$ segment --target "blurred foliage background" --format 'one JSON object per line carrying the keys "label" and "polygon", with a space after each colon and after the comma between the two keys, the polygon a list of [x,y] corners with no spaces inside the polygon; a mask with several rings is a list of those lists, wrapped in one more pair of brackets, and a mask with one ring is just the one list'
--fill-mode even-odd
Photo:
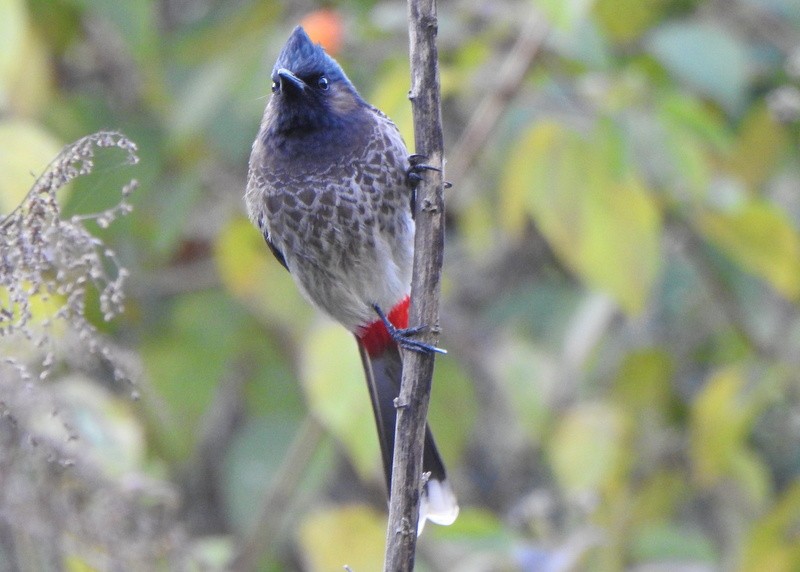
{"label": "blurred foliage background", "polygon": [[[428,526],[419,546],[418,571],[800,571],[800,4],[795,0],[444,0],[439,3],[441,72],[448,165],[448,229],[443,291],[442,343],[451,353],[437,362],[430,416],[462,505],[462,514],[451,528]],[[0,368],[0,568],[4,570],[342,570],[381,569],[386,507],[376,438],[355,344],[349,334],[310,310],[242,213],[248,154],[269,92],[271,66],[289,32],[299,21],[335,55],[366,99],[389,114],[412,143],[405,3],[367,0],[345,3],[186,0],[0,0],[0,213],[8,213],[64,144],[101,129],[119,129],[139,145],[137,167],[105,162],[61,192],[65,215],[102,211],[117,201],[123,181],[138,178],[132,214],[96,231],[129,271],[125,314],[107,323],[91,299],[85,311],[110,350],[92,354],[67,333],[52,336],[47,380],[25,379],[16,368]],[[35,366],[44,350],[7,338],[0,351]],[[126,368],[132,384],[116,381],[108,361]]]}

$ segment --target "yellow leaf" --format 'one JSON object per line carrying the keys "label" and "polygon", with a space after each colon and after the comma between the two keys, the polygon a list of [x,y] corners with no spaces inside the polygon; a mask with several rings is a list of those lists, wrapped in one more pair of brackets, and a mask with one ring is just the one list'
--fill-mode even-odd
{"label": "yellow leaf", "polygon": [[763,183],[770,174],[776,162],[787,149],[787,135],[784,128],[776,121],[766,105],[757,105],[746,117],[740,129],[733,152],[728,162],[729,169],[741,178],[749,188],[754,188]]}
{"label": "yellow leaf", "polygon": [[309,304],[303,300],[290,275],[273,257],[258,230],[243,216],[231,220],[219,235],[215,243],[214,254],[218,271],[223,284],[230,293],[266,320],[278,324],[299,335],[307,328],[313,312]]}
{"label": "yellow leaf", "polygon": [[763,462],[753,453],[745,447],[740,447],[731,459],[730,473],[745,494],[745,498],[751,501],[757,509],[761,510],[769,504],[773,494],[770,474]]}
{"label": "yellow leaf", "polygon": [[[64,297],[60,295],[33,294],[28,297],[30,308],[31,316],[34,322],[40,324],[48,320],[52,320],[56,315],[65,302]],[[0,288],[0,308],[8,309],[12,312],[10,316],[11,320],[18,320],[20,316],[21,308],[18,307],[10,308],[10,302],[9,293],[6,288]],[[63,326],[60,322],[56,321],[54,334],[63,332]],[[29,282],[22,285],[25,288],[31,287]],[[53,327],[52,323],[49,327]]]}
{"label": "yellow leaf", "polygon": [[[8,213],[22,201],[36,180],[61,150],[62,144],[47,131],[29,120],[11,120],[0,121],[0,213]],[[66,199],[68,189],[63,189],[59,195],[62,205]]]}
{"label": "yellow leaf", "polygon": [[33,116],[44,104],[51,95],[52,76],[45,44],[32,26],[24,2],[20,0],[0,0],[0,109],[9,108],[17,115]]}
{"label": "yellow leaf", "polygon": [[366,479],[374,476],[379,465],[379,451],[374,420],[359,354],[354,338],[338,325],[328,321],[321,322],[308,333],[303,348],[301,380],[311,411],[344,446],[359,474]]}
{"label": "yellow leaf", "polygon": [[669,517],[678,505],[685,501],[689,494],[689,490],[685,473],[678,470],[661,470],[649,476],[640,486],[634,498],[631,510],[631,521],[634,526],[661,521]]}
{"label": "yellow leaf", "polygon": [[24,0],[0,0],[0,51],[0,107],[4,107],[8,103],[10,86],[15,80],[23,58],[25,38],[29,22]]}
{"label": "yellow leaf", "polygon": [[501,222],[506,230],[518,236],[522,234],[529,214],[527,208],[527,196],[531,191],[535,170],[535,164],[532,158],[545,154],[555,145],[561,131],[560,125],[553,122],[546,122],[527,132],[514,147],[504,170],[504,177],[502,187],[500,210],[502,215]]}
{"label": "yellow leaf", "polygon": [[549,457],[552,468],[561,486],[573,493],[591,492],[609,485],[622,467],[624,459],[624,451],[625,421],[622,413],[618,408],[602,403],[584,403],[576,406],[562,417],[550,442]]}
{"label": "yellow leaf", "polygon": [[742,565],[737,569],[741,572],[758,572],[766,569],[772,572],[791,572],[800,569],[800,545],[797,541],[798,514],[800,516],[800,481],[795,480],[766,514],[757,521],[747,535],[743,552]]}
{"label": "yellow leaf", "polygon": [[692,460],[694,476],[702,486],[712,486],[730,472],[736,456],[743,446],[747,417],[739,396],[744,380],[740,371],[736,368],[727,368],[718,372],[709,379],[701,392],[696,396],[691,408],[690,431],[690,455]]}
{"label": "yellow leaf", "polygon": [[[477,196],[466,205],[459,214],[459,225],[464,243],[471,253],[475,255],[487,254],[492,252],[495,244],[493,233],[495,229],[492,217],[492,207],[489,203],[489,199],[484,193]],[[508,218],[504,218],[502,222],[509,224]],[[512,224],[519,222],[515,220]]]}
{"label": "yellow leaf", "polygon": [[780,293],[793,300],[800,298],[800,237],[785,213],[765,202],[754,200],[737,206],[733,212],[704,212],[697,217],[697,225],[703,234],[746,270],[764,278]]}
{"label": "yellow leaf", "polygon": [[375,88],[370,95],[369,102],[388,115],[396,124],[410,151],[414,141],[414,131],[412,110],[408,95],[410,84],[410,73],[407,60],[399,58],[393,61],[375,82]]}
{"label": "yellow leaf", "polygon": [[508,163],[503,188],[503,211],[514,231],[521,227],[526,213],[533,216],[539,228],[561,259],[590,285],[611,294],[626,311],[634,313],[642,309],[659,269],[661,220],[660,213],[646,188],[628,166],[616,133],[604,123],[586,138],[552,121],[535,125],[518,143]]}
{"label": "yellow leaf", "polygon": [[299,529],[299,541],[306,560],[304,568],[310,572],[326,572],[343,569],[347,566],[354,571],[382,570],[385,539],[385,517],[368,507],[359,505],[317,511],[306,518]]}
{"label": "yellow leaf", "polygon": [[633,352],[628,355],[622,365],[615,381],[614,390],[614,395],[619,405],[625,407],[630,411],[639,411],[651,416],[655,410],[663,415],[669,407],[669,402],[671,395],[671,379],[674,369],[674,365],[670,355],[663,351],[655,349],[646,349]]}
{"label": "yellow leaf", "polygon": [[64,564],[67,572],[96,572],[99,570],[89,564],[83,559],[77,556],[69,555],[64,558]]}

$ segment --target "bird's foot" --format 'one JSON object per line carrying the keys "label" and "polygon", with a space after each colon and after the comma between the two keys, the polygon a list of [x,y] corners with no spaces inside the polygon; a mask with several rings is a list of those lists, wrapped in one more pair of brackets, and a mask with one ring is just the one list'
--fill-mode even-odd
{"label": "bird's foot", "polygon": [[[428,159],[427,155],[421,154],[411,154],[408,158],[410,166],[407,172],[407,178],[411,186],[414,187],[422,180],[421,172],[428,170],[440,172],[443,170],[439,168],[423,162]],[[444,188],[451,188],[453,184],[448,181],[444,181]]]}
{"label": "bird's foot", "polygon": [[428,326],[419,326],[408,328],[397,328],[387,317],[378,305],[373,305],[374,309],[386,328],[394,342],[404,349],[421,353],[434,353],[447,354],[446,350],[427,343],[412,339],[417,334],[426,330]]}

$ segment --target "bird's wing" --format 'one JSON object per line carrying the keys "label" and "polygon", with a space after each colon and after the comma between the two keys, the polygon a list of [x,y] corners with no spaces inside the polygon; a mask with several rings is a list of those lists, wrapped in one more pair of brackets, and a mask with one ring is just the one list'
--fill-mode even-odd
{"label": "bird's wing", "polygon": [[264,222],[263,215],[260,215],[256,223],[264,238],[267,245],[274,256],[283,267],[289,272],[285,257],[280,249],[275,244],[272,240],[269,232]]}
{"label": "bird's wing", "polygon": [[264,232],[263,234],[267,245],[272,253],[281,265],[289,271],[285,258],[282,252],[275,245],[272,241],[268,232]]}

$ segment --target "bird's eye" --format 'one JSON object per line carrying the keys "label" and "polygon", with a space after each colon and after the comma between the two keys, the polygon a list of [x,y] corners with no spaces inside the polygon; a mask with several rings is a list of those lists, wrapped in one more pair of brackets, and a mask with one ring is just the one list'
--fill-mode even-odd
{"label": "bird's eye", "polygon": [[318,80],[318,84],[319,88],[323,90],[327,90],[329,87],[329,83],[328,79],[324,76],[321,76]]}
{"label": "bird's eye", "polygon": [[277,93],[280,89],[280,84],[278,81],[274,80],[273,80],[271,88],[272,93]]}

